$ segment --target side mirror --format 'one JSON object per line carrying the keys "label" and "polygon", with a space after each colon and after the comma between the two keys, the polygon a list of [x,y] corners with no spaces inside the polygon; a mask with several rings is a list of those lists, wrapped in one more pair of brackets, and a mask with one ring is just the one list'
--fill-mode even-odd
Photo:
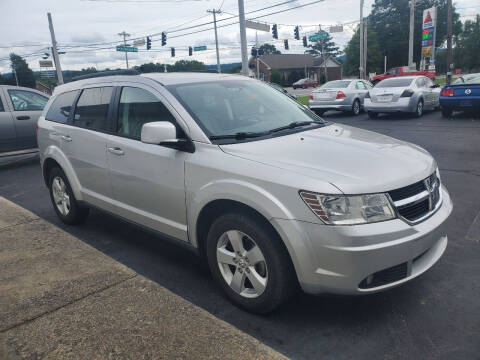
{"label": "side mirror", "polygon": [[177,150],[182,151],[193,153],[195,150],[195,146],[191,139],[181,139],[177,138],[176,133],[176,127],[172,123],[165,121],[155,122],[147,123],[142,126],[141,133],[141,140],[143,143],[159,145]]}
{"label": "side mirror", "polygon": [[165,121],[160,122],[155,122],[147,123],[142,126],[141,133],[141,140],[143,143],[154,144],[158,145],[163,142],[176,139],[176,128],[172,123]]}

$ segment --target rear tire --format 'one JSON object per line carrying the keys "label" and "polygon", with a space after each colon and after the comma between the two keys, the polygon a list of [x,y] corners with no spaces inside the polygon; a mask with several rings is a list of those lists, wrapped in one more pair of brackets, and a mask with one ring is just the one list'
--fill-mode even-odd
{"label": "rear tire", "polygon": [[89,215],[89,209],[79,205],[74,195],[68,180],[63,170],[59,167],[55,167],[50,171],[49,178],[49,187],[50,197],[55,211],[62,222],[71,225],[75,225],[83,223]]}
{"label": "rear tire", "polygon": [[207,259],[212,276],[231,302],[248,311],[255,313],[267,313],[273,311],[290,297],[295,287],[295,280],[293,268],[288,254],[276,232],[258,218],[246,212],[234,211],[221,216],[211,225],[207,238]]}
{"label": "rear tire", "polygon": [[424,103],[422,99],[420,99],[417,104],[415,112],[414,111],[413,115],[415,118],[419,118],[423,115],[424,109]]}
{"label": "rear tire", "polygon": [[355,99],[352,105],[351,115],[352,114],[354,116],[358,116],[360,114],[361,108],[360,101],[357,99]]}
{"label": "rear tire", "polygon": [[442,108],[441,111],[442,117],[449,118],[452,116],[453,111],[452,109],[448,109]]}
{"label": "rear tire", "polygon": [[372,119],[377,119],[378,117],[378,113],[370,111],[367,112],[369,118]]}

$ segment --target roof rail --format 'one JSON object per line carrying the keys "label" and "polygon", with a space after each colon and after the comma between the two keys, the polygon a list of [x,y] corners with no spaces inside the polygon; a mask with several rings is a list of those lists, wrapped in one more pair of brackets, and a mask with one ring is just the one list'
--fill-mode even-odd
{"label": "roof rail", "polygon": [[140,72],[136,70],[129,69],[127,70],[113,70],[103,71],[82,75],[76,76],[72,78],[69,82],[70,82],[87,79],[92,78],[109,76],[124,75],[138,75],[141,73]]}

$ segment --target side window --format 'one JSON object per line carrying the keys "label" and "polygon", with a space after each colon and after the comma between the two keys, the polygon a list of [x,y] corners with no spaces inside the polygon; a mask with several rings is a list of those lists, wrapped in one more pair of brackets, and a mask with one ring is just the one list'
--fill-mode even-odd
{"label": "side window", "polygon": [[43,109],[47,102],[48,98],[30,91],[20,90],[8,90],[8,93],[12,102],[15,111],[28,111],[43,110]]}
{"label": "side window", "polygon": [[94,130],[106,131],[110,130],[107,116],[110,101],[113,90],[113,87],[102,87],[100,88],[92,88],[84,89],[77,103],[73,123],[76,126]]}
{"label": "side window", "polygon": [[373,88],[373,85],[369,82],[365,82],[366,88],[369,90]]}
{"label": "side window", "polygon": [[366,88],[363,82],[359,81],[356,83],[356,87],[357,89],[366,90]]}
{"label": "side window", "polygon": [[1,98],[0,99],[0,112],[4,112],[5,111],[4,108]]}
{"label": "side window", "polygon": [[72,91],[70,92],[63,93],[57,96],[57,97],[53,102],[48,111],[46,115],[46,120],[54,121],[61,123],[66,123],[68,119],[77,91]]}
{"label": "side window", "polygon": [[[120,99],[118,117],[117,127],[116,131],[118,135],[140,140],[142,126],[146,123],[160,121],[167,121],[176,125],[175,118],[160,100],[148,91],[140,88],[127,87],[123,87]],[[177,136],[180,128],[177,125]]]}
{"label": "side window", "polygon": [[432,83],[431,79],[427,78],[423,80],[425,80],[425,85],[426,87],[430,87],[433,86],[433,81]]}

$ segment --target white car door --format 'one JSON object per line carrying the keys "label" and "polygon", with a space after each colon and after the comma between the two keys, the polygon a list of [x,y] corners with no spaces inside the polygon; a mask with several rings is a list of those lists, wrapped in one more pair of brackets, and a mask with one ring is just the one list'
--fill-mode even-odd
{"label": "white car door", "polygon": [[175,238],[188,241],[187,228],[184,177],[184,163],[188,153],[153,144],[147,144],[140,141],[142,125],[149,122],[166,121],[174,123],[177,127],[177,137],[184,135],[182,128],[178,124],[179,116],[156,90],[145,85],[135,84],[118,89],[118,99],[114,116],[117,120],[113,135],[108,138],[107,149],[107,154],[116,209],[116,213],[130,220],[148,227]]}

